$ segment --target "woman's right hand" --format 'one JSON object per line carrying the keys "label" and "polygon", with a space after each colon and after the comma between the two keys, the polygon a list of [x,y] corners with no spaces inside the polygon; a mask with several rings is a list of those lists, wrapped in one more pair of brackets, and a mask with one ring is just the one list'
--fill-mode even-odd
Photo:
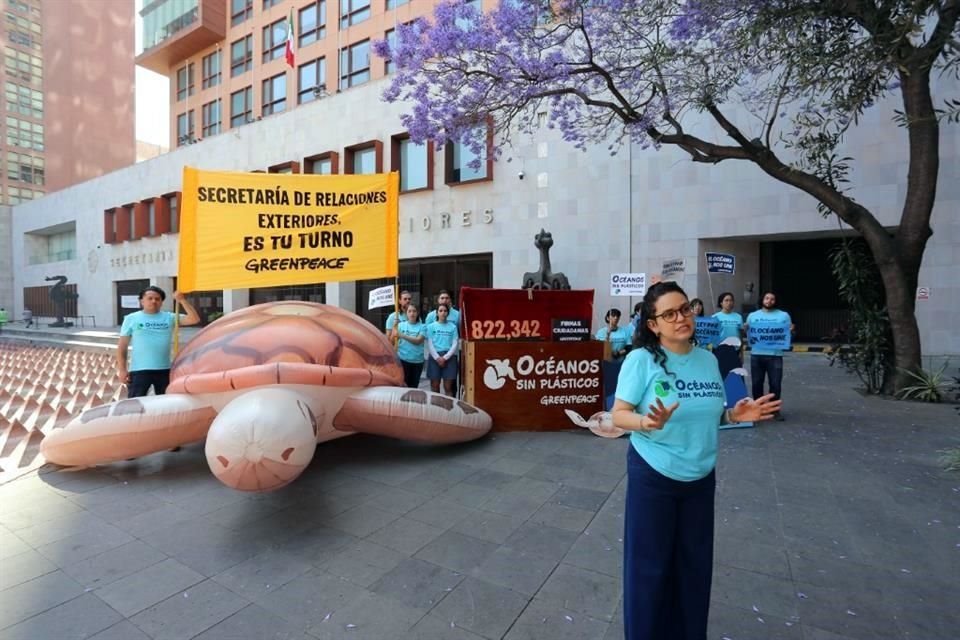
{"label": "woman's right hand", "polygon": [[641,427],[646,430],[661,430],[679,406],[679,402],[676,402],[667,408],[658,397],[655,404],[649,405],[649,411],[642,417]]}

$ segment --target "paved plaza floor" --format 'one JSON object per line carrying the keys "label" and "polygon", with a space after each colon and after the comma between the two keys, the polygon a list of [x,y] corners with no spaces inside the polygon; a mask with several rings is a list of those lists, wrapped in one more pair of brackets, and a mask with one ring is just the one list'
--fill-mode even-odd
{"label": "paved plaza floor", "polygon": [[[242,494],[220,485],[208,471],[201,445],[90,470],[35,473],[0,487],[0,639],[150,639],[507,639],[584,640],[622,637],[621,561],[626,439],[605,441],[585,431],[496,434],[466,446],[426,447],[360,435],[321,445],[309,470],[289,488],[263,495]],[[785,422],[722,432],[718,479],[717,536],[710,638],[809,640],[953,639],[960,637],[960,477],[940,469],[937,451],[960,444],[960,420],[954,408],[865,398],[853,390],[856,381],[814,354],[792,354],[785,363]]]}

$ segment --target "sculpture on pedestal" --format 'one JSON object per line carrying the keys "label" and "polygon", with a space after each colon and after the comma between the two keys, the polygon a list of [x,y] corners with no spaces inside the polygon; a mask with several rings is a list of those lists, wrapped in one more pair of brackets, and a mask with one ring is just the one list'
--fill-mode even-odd
{"label": "sculpture on pedestal", "polygon": [[62,275],[48,276],[45,281],[57,281],[50,289],[49,296],[54,306],[56,318],[56,322],[50,324],[49,327],[72,327],[73,323],[64,321],[66,300],[72,300],[77,298],[78,294],[68,291],[65,286],[68,278]]}
{"label": "sculpture on pedestal", "polygon": [[535,237],[534,245],[540,252],[540,263],[538,271],[524,273],[522,289],[539,289],[570,290],[571,287],[567,278],[563,273],[552,271],[549,255],[549,251],[553,244],[552,233],[542,230]]}

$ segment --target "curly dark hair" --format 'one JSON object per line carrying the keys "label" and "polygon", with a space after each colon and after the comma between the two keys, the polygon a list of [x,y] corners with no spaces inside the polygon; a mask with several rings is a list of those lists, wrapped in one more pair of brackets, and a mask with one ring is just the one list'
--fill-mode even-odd
{"label": "curly dark hair", "polygon": [[633,344],[634,348],[644,348],[652,354],[656,363],[662,367],[667,374],[676,377],[666,367],[667,357],[660,343],[659,337],[648,327],[648,320],[653,319],[656,314],[656,302],[664,295],[668,293],[678,293],[687,298],[687,294],[676,282],[668,281],[657,283],[648,288],[642,302],[640,320],[636,331],[635,331]]}

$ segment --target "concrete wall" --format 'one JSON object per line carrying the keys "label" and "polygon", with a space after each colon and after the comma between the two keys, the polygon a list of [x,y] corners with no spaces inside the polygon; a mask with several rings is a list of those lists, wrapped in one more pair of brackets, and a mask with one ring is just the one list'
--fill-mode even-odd
{"label": "concrete wall", "polygon": [[104,174],[135,163],[134,38],[134,2],[130,0],[57,0],[44,3],[43,20],[44,104],[46,175],[46,191],[51,192]]}
{"label": "concrete wall", "polygon": [[6,309],[10,318],[14,318],[14,300],[13,289],[14,285],[12,243],[13,238],[12,207],[0,205],[0,308]]}
{"label": "concrete wall", "polygon": [[[542,226],[552,231],[556,245],[550,253],[554,270],[565,272],[574,288],[595,289],[595,321],[598,325],[606,308],[616,306],[627,312],[637,299],[609,296],[609,273],[626,271],[659,272],[665,259],[685,258],[687,270],[682,282],[690,295],[711,299],[711,282],[704,273],[703,252],[712,249],[736,254],[739,261],[735,277],[713,276],[713,295],[729,288],[741,303],[746,283],[754,283],[754,304],[759,293],[759,240],[808,238],[838,233],[836,221],[821,218],[812,198],[771,180],[752,165],[730,161],[715,165],[691,164],[680,150],[626,148],[612,158],[603,144],[581,153],[563,144],[552,131],[520,136],[494,168],[494,181],[451,187],[443,184],[443,153],[437,151],[433,190],[400,196],[400,257],[407,258],[493,252],[493,285],[506,288],[519,287],[523,273],[537,267],[539,256],[532,239]],[[14,220],[14,263],[16,290],[43,283],[53,265],[27,266],[22,248],[23,233],[76,219],[78,259],[54,267],[79,285],[81,314],[96,314],[98,324],[113,324],[113,282],[122,279],[172,277],[176,272],[176,234],[113,245],[103,245],[103,210],[180,189],[182,166],[224,170],[253,170],[292,161],[374,139],[384,142],[384,167],[389,167],[390,135],[402,133],[399,107],[378,102],[383,83],[375,82],[256,122],[15,208]],[[926,354],[960,354],[960,334],[951,326],[960,309],[956,271],[960,258],[960,225],[952,214],[959,198],[957,128],[944,128],[941,189],[920,284],[933,288],[931,299],[918,309]],[[894,129],[883,115],[870,113],[843,152],[863,158],[854,177],[854,197],[873,209],[883,223],[893,226],[898,220],[906,172],[902,131]],[[328,285],[328,300],[353,301],[352,284]],[[486,210],[493,216],[489,224],[482,221]],[[462,224],[464,212],[469,212],[470,225]]]}

